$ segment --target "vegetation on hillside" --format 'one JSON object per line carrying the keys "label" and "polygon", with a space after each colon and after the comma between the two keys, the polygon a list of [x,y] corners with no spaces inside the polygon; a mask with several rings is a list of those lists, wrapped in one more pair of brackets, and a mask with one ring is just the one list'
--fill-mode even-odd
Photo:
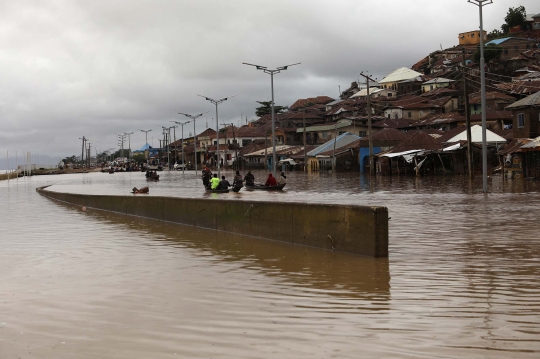
{"label": "vegetation on hillside", "polygon": [[[261,117],[268,114],[271,114],[271,101],[255,101],[258,103],[262,105],[262,106],[256,108],[256,116]],[[288,108],[287,106],[282,106],[274,105],[274,108],[275,114],[279,114],[284,112],[289,109]]]}
{"label": "vegetation on hillside", "polygon": [[504,19],[505,23],[501,25],[500,29],[495,29],[487,35],[490,40],[505,36],[509,34],[511,28],[518,26],[520,26],[522,30],[529,30],[528,25],[526,20],[527,16],[525,7],[521,5],[521,6],[510,8],[509,9]]}

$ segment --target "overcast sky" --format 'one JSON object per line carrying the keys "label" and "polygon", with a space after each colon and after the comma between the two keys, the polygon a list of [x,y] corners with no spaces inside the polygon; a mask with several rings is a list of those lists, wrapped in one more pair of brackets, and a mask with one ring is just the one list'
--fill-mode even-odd
{"label": "overcast sky", "polygon": [[[397,67],[409,67],[432,51],[457,45],[458,33],[478,29],[478,8],[464,0],[227,0],[166,0],[18,1],[0,0],[0,150],[3,154],[26,151],[53,156],[80,154],[80,137],[86,136],[99,151],[117,146],[116,134],[132,131],[131,148],[140,148],[145,142],[141,129],[154,129],[149,134],[149,142],[157,147],[162,125],[170,125],[172,120],[185,120],[177,112],[196,113],[210,111],[197,122],[197,133],[206,128],[206,122],[215,129],[215,107],[196,94],[219,98],[235,94],[239,95],[220,105],[219,121],[238,124],[241,115],[253,120],[257,100],[271,100],[270,76],[242,64],[248,62],[273,67],[299,62],[303,63],[275,76],[275,100],[277,105],[291,105],[296,99],[323,95],[338,98],[338,85],[343,91],[364,71],[380,79]],[[530,14],[540,12],[540,3],[536,0],[496,0],[484,10],[484,26],[487,31],[499,28],[509,7],[524,5]],[[185,126],[186,138],[194,128]]]}

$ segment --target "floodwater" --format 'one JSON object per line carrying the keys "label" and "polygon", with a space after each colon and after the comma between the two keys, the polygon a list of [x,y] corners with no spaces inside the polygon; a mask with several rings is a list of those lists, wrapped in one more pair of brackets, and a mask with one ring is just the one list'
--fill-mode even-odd
{"label": "floodwater", "polygon": [[[341,175],[290,173],[284,193],[243,192],[219,195],[203,193],[200,179],[192,172],[161,172],[161,182],[147,184],[142,173],[117,173],[113,175],[97,173],[36,177],[0,182],[0,358],[422,358],[539,358],[540,354],[540,183],[531,181],[504,182],[498,176],[489,181],[493,192],[487,196],[479,193],[480,179],[471,185],[461,177],[413,178],[378,178],[372,182],[355,174]],[[54,202],[37,194],[34,188],[49,184],[57,191],[129,195],[132,187],[150,186],[150,195],[220,198],[235,200],[301,201],[387,206],[391,215],[389,259],[375,259],[238,236],[102,212]],[[265,174],[257,171],[256,178],[262,181]]]}

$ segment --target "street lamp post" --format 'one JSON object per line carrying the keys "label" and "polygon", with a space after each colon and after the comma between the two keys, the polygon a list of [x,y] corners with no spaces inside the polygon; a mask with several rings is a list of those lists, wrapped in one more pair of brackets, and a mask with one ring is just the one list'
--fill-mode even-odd
{"label": "street lamp post", "polygon": [[183,132],[184,125],[185,125],[191,122],[191,121],[184,122],[184,123],[176,121],[171,121],[181,126],[182,130],[181,140],[182,154],[182,172],[184,175],[185,167],[184,148],[184,142],[183,144],[184,136],[184,130]]}
{"label": "street lamp post", "polygon": [[[140,130],[138,131],[145,132],[145,148],[148,144],[147,137],[148,132],[152,131],[152,129],[146,130],[142,130],[138,129]],[[148,152],[146,155],[146,160],[148,160],[149,148],[148,149],[147,148]]]}
{"label": "street lamp post", "polygon": [[478,6],[479,10],[480,32],[480,60],[481,82],[481,104],[482,114],[481,112],[482,120],[482,162],[483,184],[483,192],[488,193],[487,168],[487,147],[486,134],[487,130],[486,119],[486,109],[487,111],[486,102],[485,75],[484,43],[483,18],[483,14],[482,10],[484,6],[494,3],[492,0],[468,0],[468,2]]}
{"label": "street lamp post", "polygon": [[193,135],[194,139],[194,153],[195,171],[197,175],[197,163],[196,138],[196,134],[195,123],[198,118],[208,112],[206,112],[195,115],[191,115],[184,113],[178,113],[192,119],[194,126],[194,131]]}
{"label": "street lamp post", "polygon": [[273,78],[274,74],[280,73],[280,72],[288,69],[288,67],[301,64],[302,63],[297,63],[289,65],[278,67],[273,70],[269,70],[267,67],[248,63],[242,63],[246,65],[253,66],[258,70],[262,70],[265,73],[269,74],[271,77],[271,91],[272,101],[271,105],[272,127],[272,133],[273,153],[272,168],[274,177],[276,177],[276,154],[275,133],[275,122],[274,99],[274,93]]}
{"label": "street lamp post", "polygon": [[219,132],[218,111],[218,105],[223,102],[229,99],[230,98],[237,96],[238,95],[234,95],[222,98],[218,100],[213,99],[202,95],[197,95],[204,98],[214,104],[216,109],[216,125],[217,147],[217,158],[218,178],[222,179],[221,178],[220,173],[220,161],[219,142]]}

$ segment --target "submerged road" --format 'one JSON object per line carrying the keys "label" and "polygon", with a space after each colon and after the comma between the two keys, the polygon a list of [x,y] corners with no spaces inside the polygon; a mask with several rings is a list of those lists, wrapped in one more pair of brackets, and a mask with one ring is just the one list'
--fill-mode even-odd
{"label": "submerged road", "polygon": [[[36,194],[35,187],[54,183],[53,190],[82,193],[128,194],[132,187],[147,185],[141,173],[45,176],[0,183],[2,229],[0,240],[0,358],[71,358],[75,357],[140,358],[277,358],[349,358],[368,357],[391,358],[537,358],[540,353],[540,224],[537,219],[540,195],[537,182],[502,183],[499,178],[493,178],[493,193],[486,197],[469,189],[469,185],[458,177],[422,178],[379,178],[373,183],[352,175],[329,175],[290,173],[285,193],[229,193],[230,200],[247,199],[333,203],[388,206],[390,214],[390,259],[374,259],[255,239],[230,236],[195,228],[141,220],[59,204]],[[150,183],[150,195],[208,198],[194,174],[163,173],[160,183]]]}

